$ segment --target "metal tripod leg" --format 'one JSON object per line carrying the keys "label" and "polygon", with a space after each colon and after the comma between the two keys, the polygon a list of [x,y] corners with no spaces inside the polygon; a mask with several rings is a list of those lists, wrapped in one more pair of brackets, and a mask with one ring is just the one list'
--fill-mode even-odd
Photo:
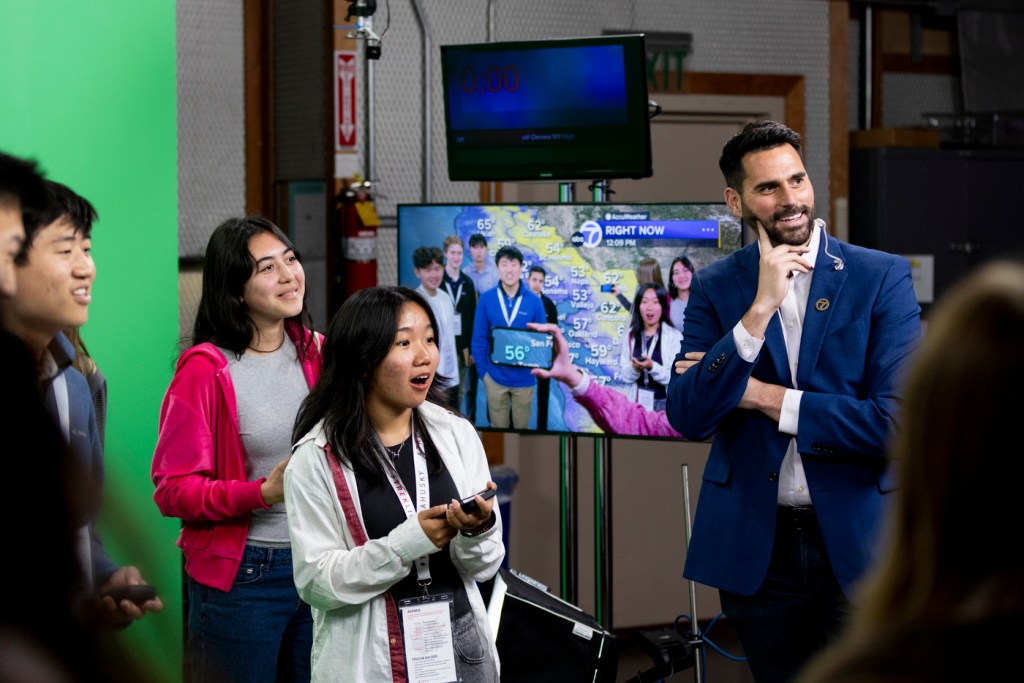
{"label": "metal tripod leg", "polygon": [[[692,580],[686,579],[688,587],[691,621],[693,638],[691,642],[694,648],[694,677],[695,683],[700,683],[703,679],[703,661],[702,656],[704,649],[704,641],[698,619],[696,601],[696,585]],[[691,511],[688,477],[688,465],[684,462],[681,467],[683,494],[685,527],[685,546],[688,553],[691,534]]]}

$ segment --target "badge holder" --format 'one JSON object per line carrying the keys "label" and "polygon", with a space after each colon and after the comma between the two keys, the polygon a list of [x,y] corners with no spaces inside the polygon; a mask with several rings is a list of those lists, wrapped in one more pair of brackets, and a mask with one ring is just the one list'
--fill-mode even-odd
{"label": "badge holder", "polygon": [[457,679],[453,637],[454,599],[451,593],[432,595],[426,594],[425,584],[423,596],[400,599],[398,605],[400,611],[407,672],[409,683],[454,683]]}

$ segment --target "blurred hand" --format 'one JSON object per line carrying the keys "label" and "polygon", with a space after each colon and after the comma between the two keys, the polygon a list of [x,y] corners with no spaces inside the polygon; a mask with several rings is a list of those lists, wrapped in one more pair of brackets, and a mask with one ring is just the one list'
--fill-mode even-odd
{"label": "blurred hand", "polygon": [[94,598],[90,616],[100,625],[112,627],[121,627],[126,626],[134,620],[140,619],[148,612],[160,612],[163,608],[162,601],[157,597],[138,604],[126,599],[117,602],[105,593],[115,588],[128,585],[147,585],[136,566],[125,566],[118,569],[99,588]]}
{"label": "blurred hand", "polygon": [[632,366],[636,372],[641,372],[645,370],[651,370],[653,367],[653,360],[646,356],[642,356],[642,359],[631,358],[631,362]]}

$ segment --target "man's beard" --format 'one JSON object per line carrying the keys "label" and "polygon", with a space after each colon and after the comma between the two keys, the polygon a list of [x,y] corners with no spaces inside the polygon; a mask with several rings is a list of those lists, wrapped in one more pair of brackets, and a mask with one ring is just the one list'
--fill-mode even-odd
{"label": "man's beard", "polygon": [[[793,246],[799,246],[807,243],[810,237],[815,218],[813,206],[803,205],[797,205],[777,212],[773,215],[771,224],[767,225],[759,220],[748,208],[744,206],[744,221],[750,226],[756,229],[758,225],[763,226],[773,245],[786,244]],[[802,228],[795,230],[784,230],[777,227],[777,222],[784,216],[792,215],[795,211],[806,215],[807,223]]]}

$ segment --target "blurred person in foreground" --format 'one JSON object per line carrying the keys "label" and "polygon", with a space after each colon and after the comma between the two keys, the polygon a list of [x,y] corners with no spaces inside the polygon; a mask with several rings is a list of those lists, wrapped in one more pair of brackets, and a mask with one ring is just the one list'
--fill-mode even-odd
{"label": "blurred person in foreground", "polygon": [[75,350],[62,331],[69,327],[79,327],[87,323],[96,270],[91,251],[92,228],[98,214],[90,202],[62,184],[47,180],[45,203],[25,221],[25,239],[15,261],[17,292],[2,302],[3,324],[25,344],[33,358],[45,405],[54,419],[83,476],[76,490],[84,504],[77,549],[83,576],[81,598],[77,606],[84,621],[122,627],[152,611],[159,611],[164,607],[158,597],[135,600],[119,597],[115,591],[146,584],[137,566],[121,566],[108,555],[94,523],[100,511],[105,467],[93,400],[87,380],[74,366]]}
{"label": "blurred person in foreground", "polygon": [[854,618],[839,644],[823,653],[804,671],[799,683],[940,682],[1008,680],[1016,666],[1015,656],[1024,627],[1024,556],[1008,531],[1024,520],[1018,495],[1024,467],[1019,451],[1020,388],[1024,383],[1024,355],[1020,354],[1024,330],[1024,261],[994,261],[977,269],[944,295],[933,309],[920,352],[915,356],[904,394],[904,417],[890,453],[898,473],[893,505],[886,518],[886,546],[858,593]]}
{"label": "blurred person in foreground", "polygon": [[[70,455],[57,424],[43,403],[35,360],[23,341],[0,325],[0,359],[7,402],[0,414],[0,428],[3,432],[7,476],[14,484],[5,500],[11,511],[31,513],[31,522],[8,525],[6,543],[45,575],[42,591],[26,580],[24,563],[8,562],[0,572],[0,680],[13,682],[46,681],[53,683],[96,681],[138,681],[151,679],[117,640],[116,632],[83,618],[83,571],[78,552],[79,529],[84,513],[88,477],[83,463]],[[33,234],[38,227],[35,221],[48,202],[47,186],[35,162],[0,153],[0,301],[17,295],[18,280],[14,264],[26,238],[26,223]]]}

